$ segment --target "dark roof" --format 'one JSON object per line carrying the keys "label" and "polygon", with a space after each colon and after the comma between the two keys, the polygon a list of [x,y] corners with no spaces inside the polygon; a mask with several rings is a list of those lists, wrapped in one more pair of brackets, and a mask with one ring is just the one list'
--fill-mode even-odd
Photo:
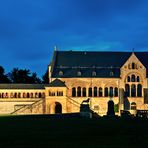
{"label": "dark roof", "polygon": [[47,87],[66,87],[65,82],[64,82],[59,79],[56,79],[50,83],[45,85]]}
{"label": "dark roof", "polygon": [[[68,77],[92,77],[92,72],[95,71],[96,71],[96,76],[93,77],[102,77],[100,78],[107,77],[120,77],[120,69],[123,65],[128,59],[131,56],[132,52],[104,52],[100,51],[96,52],[86,51],[54,51],[56,52],[54,60],[54,64],[52,72],[52,76],[53,78]],[[147,60],[148,58],[148,52],[135,52],[135,54],[139,60],[143,63],[143,64],[148,70],[148,64]],[[59,76],[59,71],[63,71],[63,75]],[[80,71],[82,75],[80,76],[77,75],[78,71]]]}
{"label": "dark roof", "polygon": [[0,89],[45,89],[44,84],[0,84]]}

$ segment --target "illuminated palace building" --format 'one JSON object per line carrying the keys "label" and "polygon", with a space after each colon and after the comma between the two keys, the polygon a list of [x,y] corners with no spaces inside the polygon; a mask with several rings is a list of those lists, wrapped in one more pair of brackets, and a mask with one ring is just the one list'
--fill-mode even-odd
{"label": "illuminated palace building", "polygon": [[53,56],[48,68],[49,72],[49,84],[0,84],[0,114],[44,114],[67,113],[74,113],[80,111],[80,105],[84,99],[90,98],[89,106],[92,110],[100,115],[104,115],[107,113],[108,103],[109,100],[112,99],[114,103],[116,114],[120,114],[120,110],[127,110],[131,112],[131,113],[137,110],[148,110],[148,72],[148,52],[107,52],[75,51],[54,51]]}

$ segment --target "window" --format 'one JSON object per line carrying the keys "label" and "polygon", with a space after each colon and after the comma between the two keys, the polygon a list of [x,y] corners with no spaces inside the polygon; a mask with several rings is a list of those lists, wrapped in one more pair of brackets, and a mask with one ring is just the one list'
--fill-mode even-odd
{"label": "window", "polygon": [[131,86],[131,97],[136,97],[136,86],[137,85],[133,84]]}
{"label": "window", "polygon": [[132,63],[132,69],[135,69],[136,68],[136,64],[134,63]]}
{"label": "window", "polygon": [[17,93],[14,93],[14,98],[17,98]]}
{"label": "window", "polygon": [[94,97],[97,97],[97,87],[94,87]]}
{"label": "window", "polygon": [[110,71],[110,76],[114,76],[114,75],[113,71]]}
{"label": "window", "polygon": [[141,77],[137,76],[137,82],[140,82],[140,78]]}
{"label": "window", "polygon": [[128,82],[132,81],[130,80],[130,76],[127,77],[127,82]]}
{"label": "window", "polygon": [[90,86],[88,96],[91,97],[92,97],[92,88]]}
{"label": "window", "polygon": [[[57,91],[57,96],[63,96],[63,91]],[[43,95],[42,94],[42,96],[43,96]]]}
{"label": "window", "polygon": [[27,98],[30,98],[30,96],[28,92],[27,94]]}
{"label": "window", "polygon": [[137,97],[142,97],[142,86],[143,85],[139,84],[137,86]]}
{"label": "window", "polygon": [[59,71],[59,76],[63,76],[63,72],[61,71]]}
{"label": "window", "polygon": [[50,90],[49,92],[49,96],[52,96],[52,94]]}
{"label": "window", "polygon": [[101,87],[99,87],[99,97],[102,97],[103,95],[103,91]]}
{"label": "window", "polygon": [[77,76],[81,76],[81,72],[79,70],[77,73]]}
{"label": "window", "polygon": [[135,82],[136,80],[135,79],[135,75],[131,75],[131,82]]}
{"label": "window", "polygon": [[96,76],[96,72],[94,70],[92,73],[92,76]]}
{"label": "window", "polygon": [[21,98],[21,93],[18,93],[18,98]]}
{"label": "window", "polygon": [[128,64],[128,69],[131,69],[131,64]]}
{"label": "window", "polygon": [[110,97],[113,97],[113,87],[110,87],[109,94]]}
{"label": "window", "polygon": [[105,97],[108,97],[108,89],[109,88],[105,87],[104,94]]}
{"label": "window", "polygon": [[118,97],[118,89],[119,88],[115,87],[114,92],[114,96],[117,97]]}
{"label": "window", "polygon": [[76,88],[74,86],[72,89],[72,97],[76,97]]}
{"label": "window", "polygon": [[81,87],[78,87],[77,90],[77,97],[81,97]]}
{"label": "window", "polygon": [[86,88],[84,87],[82,91],[82,96],[85,97],[86,97]]}
{"label": "window", "polygon": [[130,88],[129,84],[126,84],[125,87],[125,93],[126,97],[129,97],[130,95]]}

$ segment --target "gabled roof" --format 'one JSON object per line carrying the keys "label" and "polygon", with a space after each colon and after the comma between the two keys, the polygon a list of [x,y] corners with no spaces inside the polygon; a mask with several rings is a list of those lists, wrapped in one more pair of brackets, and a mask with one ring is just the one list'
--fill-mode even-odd
{"label": "gabled roof", "polygon": [[[108,78],[112,77],[119,78],[120,76],[120,69],[128,59],[131,56],[132,52],[106,52],[100,51],[96,52],[86,51],[54,51],[56,52],[56,56],[54,60],[54,64],[51,77],[52,76],[54,78],[67,77],[92,77]],[[139,60],[143,63],[143,64],[148,70],[148,61],[147,63],[148,56],[148,52],[135,52],[135,54]],[[96,76],[92,76],[92,72],[94,71],[96,72]],[[81,76],[80,75],[78,76],[77,74],[79,70],[82,74]],[[60,70],[61,71],[63,72],[63,75],[59,75]]]}
{"label": "gabled roof", "polygon": [[66,87],[65,83],[59,79],[56,79],[50,83],[45,85],[45,87]]}
{"label": "gabled roof", "polygon": [[0,84],[0,89],[45,89],[44,84]]}
{"label": "gabled roof", "polygon": [[92,66],[99,67],[110,67],[112,66],[117,67],[121,67],[128,58],[130,57],[131,53],[132,52],[105,52],[99,51],[101,52],[82,51],[56,51],[57,53],[55,65],[57,67],[63,66],[66,67],[94,67]]}

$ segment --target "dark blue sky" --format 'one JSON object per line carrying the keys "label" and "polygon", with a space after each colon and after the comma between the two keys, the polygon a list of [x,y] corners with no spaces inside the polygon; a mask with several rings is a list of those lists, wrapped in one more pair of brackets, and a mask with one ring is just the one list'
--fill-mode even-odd
{"label": "dark blue sky", "polygon": [[7,72],[11,70],[13,67],[26,68],[31,69],[31,71],[36,72],[40,77],[46,70],[47,66],[50,62],[54,47],[56,44],[59,50],[92,50],[131,51],[132,47],[137,51],[148,51],[148,0],[1,0],[0,3],[0,65],[4,66]]}

